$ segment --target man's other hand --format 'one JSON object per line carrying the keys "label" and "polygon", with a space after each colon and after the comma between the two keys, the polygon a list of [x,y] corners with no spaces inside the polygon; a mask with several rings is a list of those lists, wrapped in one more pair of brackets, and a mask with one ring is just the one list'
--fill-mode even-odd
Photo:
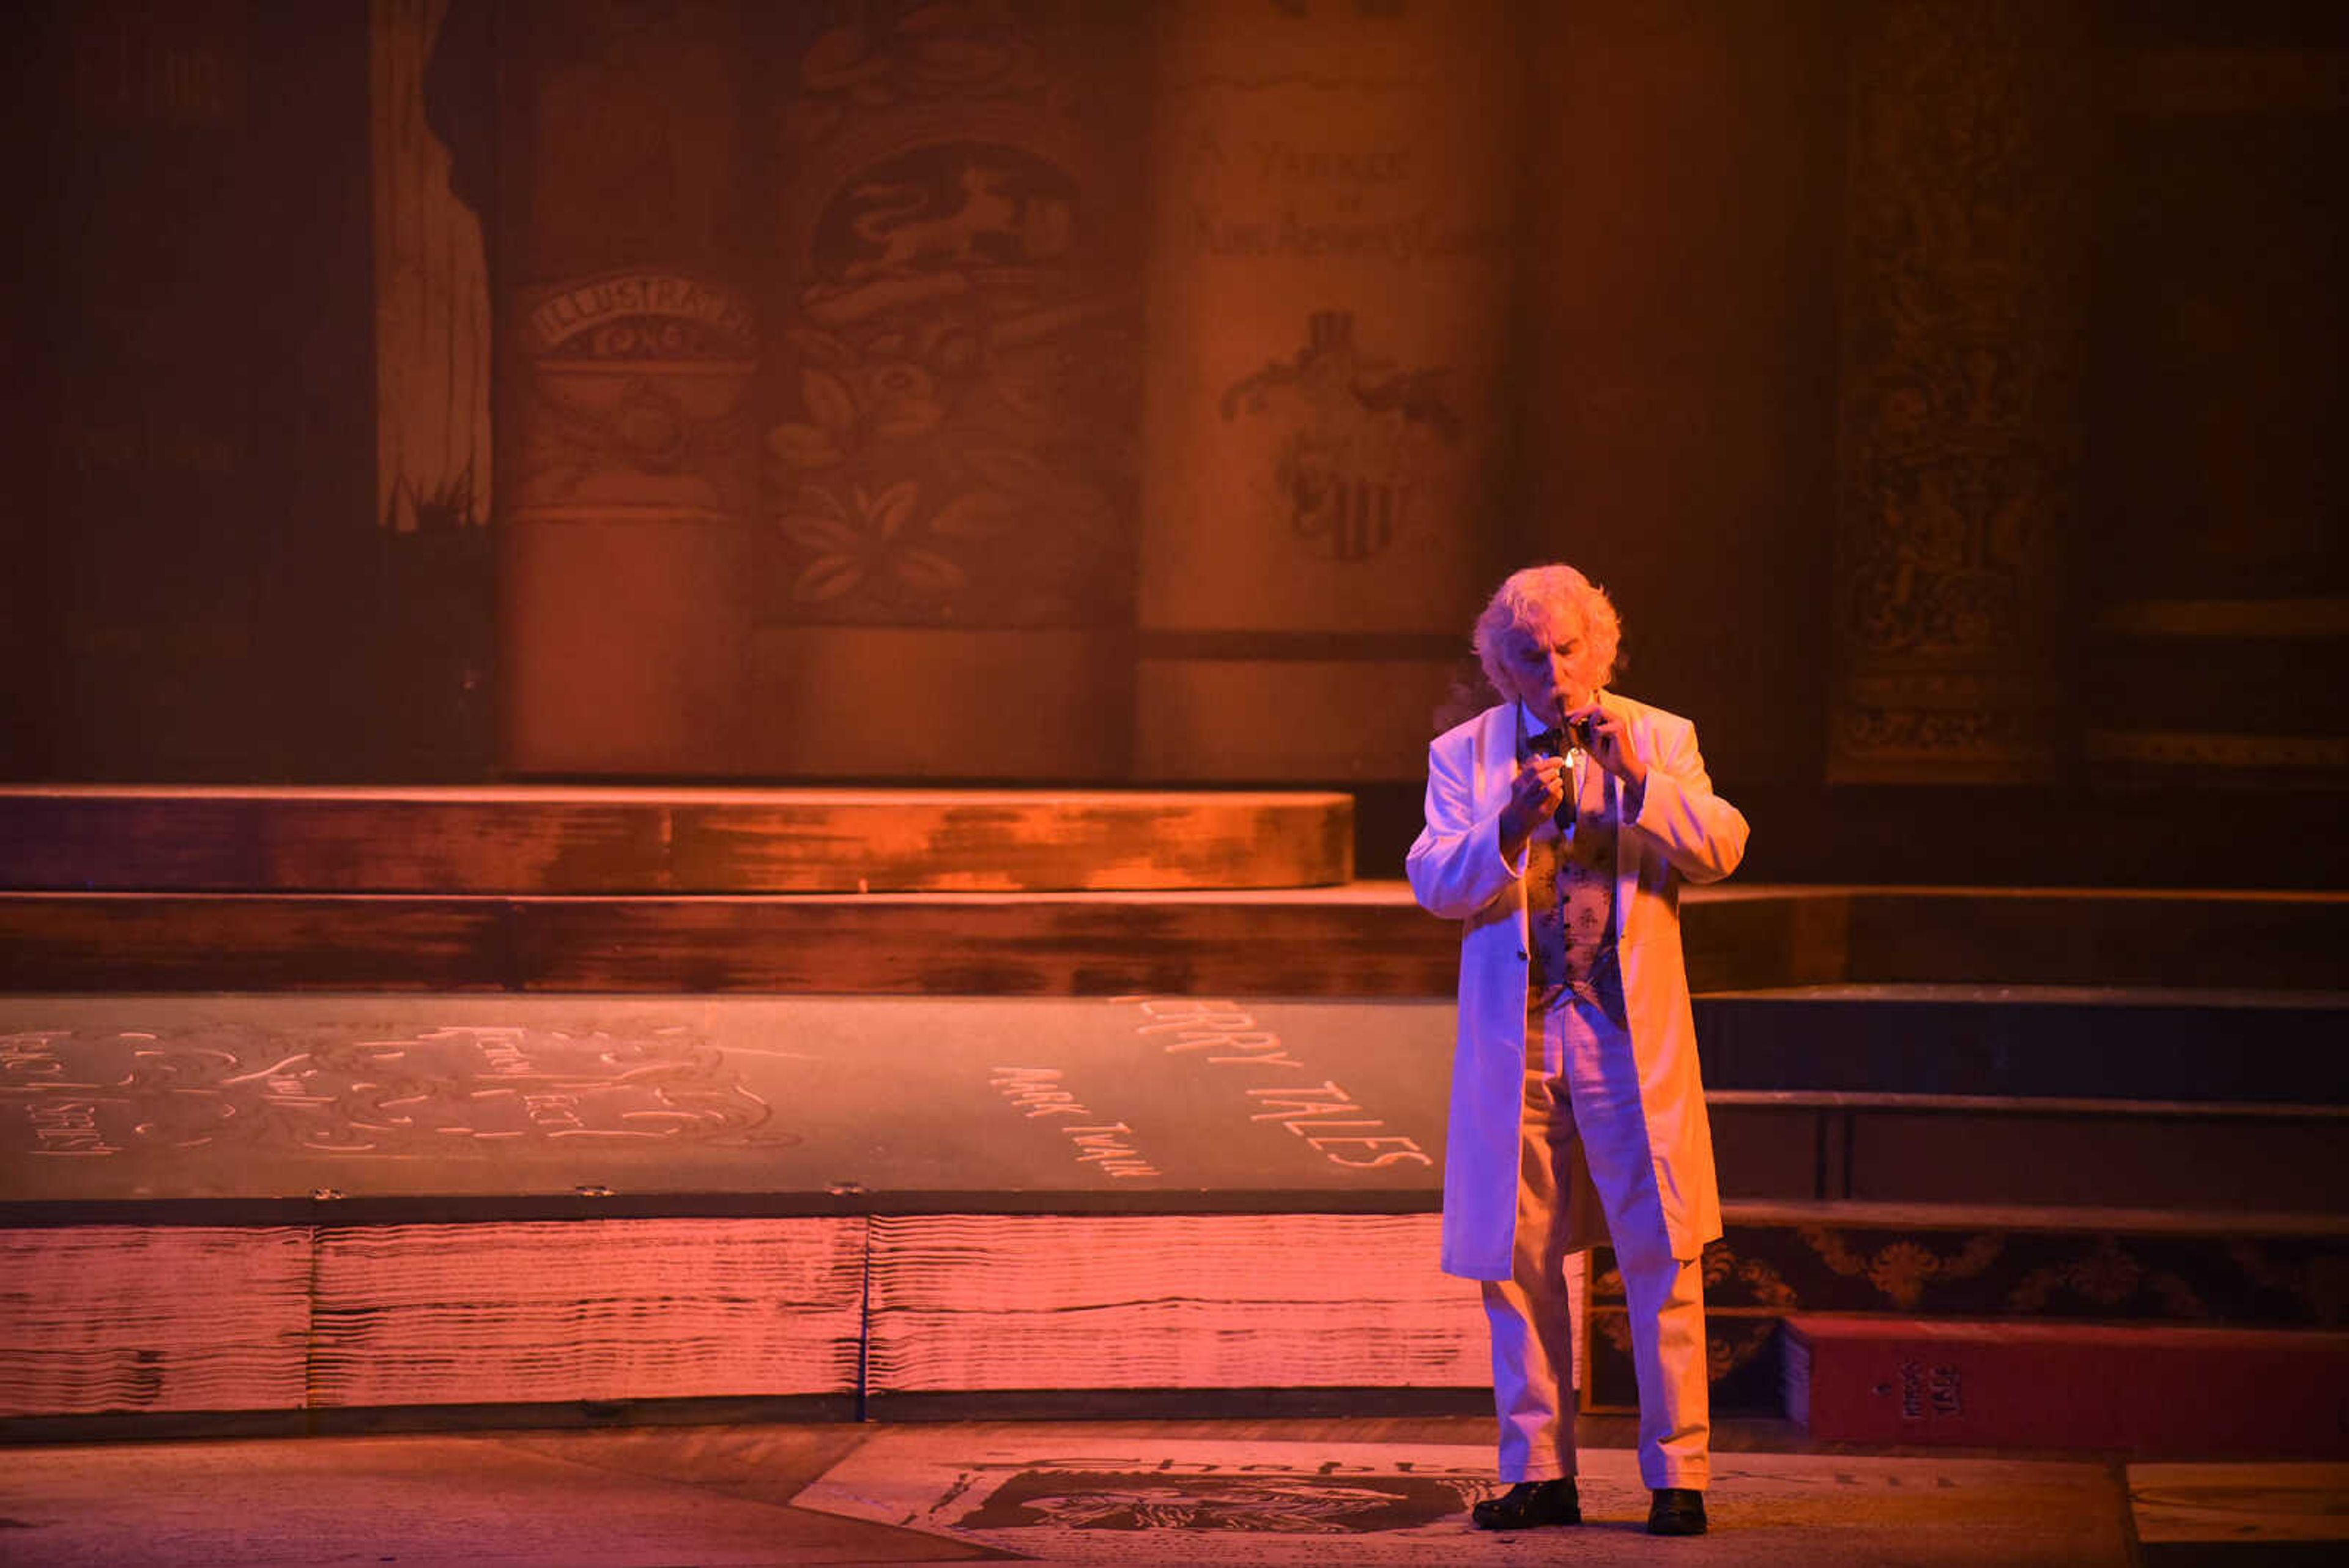
{"label": "man's other hand", "polygon": [[1594,702],[1565,715],[1569,725],[1587,726],[1588,755],[1603,769],[1617,777],[1634,792],[1643,789],[1648,771],[1646,760],[1640,755],[1627,720],[1609,711],[1601,703]]}
{"label": "man's other hand", "polygon": [[1552,816],[1564,800],[1569,773],[1564,758],[1540,755],[1528,761],[1513,782],[1511,795],[1498,820],[1503,858],[1513,865],[1537,826]]}

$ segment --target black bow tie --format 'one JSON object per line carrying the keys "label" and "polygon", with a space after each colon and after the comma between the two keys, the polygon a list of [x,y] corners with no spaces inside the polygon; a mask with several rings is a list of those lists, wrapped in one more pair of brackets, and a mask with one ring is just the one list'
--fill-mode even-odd
{"label": "black bow tie", "polygon": [[1527,742],[1527,755],[1538,757],[1544,756],[1554,757],[1563,754],[1567,744],[1563,729],[1554,728],[1530,736]]}

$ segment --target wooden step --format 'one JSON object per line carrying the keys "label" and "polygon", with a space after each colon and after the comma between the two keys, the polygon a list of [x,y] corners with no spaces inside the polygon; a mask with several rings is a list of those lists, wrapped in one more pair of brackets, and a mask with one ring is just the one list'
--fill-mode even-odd
{"label": "wooden step", "polygon": [[2270,890],[2064,888],[2012,887],[1884,887],[1847,888],[1840,940],[1824,931],[1814,940],[1841,952],[1842,972],[1798,977],[1781,983],[1884,982],[2144,986],[2333,990],[2344,985],[2343,952],[2349,951],[2349,893]]}
{"label": "wooden step", "polygon": [[1803,1314],[1785,1321],[1785,1412],[1818,1441],[2119,1449],[2147,1456],[2220,1453],[2337,1457],[2349,1427],[2349,1333],[2095,1324],[1981,1323]]}
{"label": "wooden step", "polygon": [[[0,992],[264,990],[764,992],[787,993],[1102,995],[1140,990],[1330,996],[1452,996],[1458,966],[1456,925],[1426,916],[1401,881],[1363,881],[1323,888],[1103,892],[576,896],[44,891],[0,892]],[[1994,922],[2046,898],[2063,907],[2075,947],[2057,973],[2060,983],[2322,989],[2340,984],[2339,953],[2349,949],[2349,899],[2293,895],[2095,896],[1729,885],[1684,890],[1682,906],[1691,984],[1701,992],[1846,983],[1992,980],[2020,985],[2049,966],[2035,945],[1956,946],[1940,973],[1918,974],[1908,950],[1930,950],[1936,932]],[[2222,953],[2247,929],[2261,940],[2225,973],[2186,955]]]}
{"label": "wooden step", "polygon": [[1450,995],[1458,966],[1456,933],[1417,909],[1400,883],[1317,889],[1002,895],[983,893],[602,898],[0,893],[0,992],[225,991],[650,992],[1103,996],[1135,992],[1418,997]]}
{"label": "wooden step", "polygon": [[671,893],[1221,888],[1314,886],[1346,882],[1352,874],[1352,797],[1338,793],[945,790],[58,786],[0,788],[0,887],[28,890],[499,893]]}
{"label": "wooden step", "polygon": [[1806,1198],[1885,1202],[2016,1205],[2349,1211],[2349,1107],[2279,1102],[2159,1100],[2115,1096],[2015,1096],[1806,1090],[1708,1089],[1706,1096],[1723,1193],[1739,1199]]}

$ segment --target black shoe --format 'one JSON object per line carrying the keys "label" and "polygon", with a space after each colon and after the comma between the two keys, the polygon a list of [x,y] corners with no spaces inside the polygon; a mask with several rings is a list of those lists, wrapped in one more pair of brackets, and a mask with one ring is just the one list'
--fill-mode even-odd
{"label": "black shoe", "polygon": [[1702,1491],[1689,1489],[1666,1488],[1654,1490],[1647,1528],[1648,1533],[1676,1536],[1702,1534],[1708,1530]]}
{"label": "black shoe", "polygon": [[1503,1496],[1476,1502],[1472,1509],[1472,1521],[1476,1528],[1490,1531],[1510,1531],[1556,1525],[1578,1525],[1581,1521],[1576,1482],[1571,1477],[1546,1480],[1517,1482]]}

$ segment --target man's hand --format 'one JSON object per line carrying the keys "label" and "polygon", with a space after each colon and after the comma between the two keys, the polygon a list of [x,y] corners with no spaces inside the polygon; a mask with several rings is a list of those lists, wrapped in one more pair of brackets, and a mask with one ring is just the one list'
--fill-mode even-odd
{"label": "man's hand", "polygon": [[1513,782],[1510,800],[1499,817],[1500,849],[1504,859],[1513,865],[1525,847],[1534,829],[1553,815],[1564,800],[1569,774],[1564,759],[1553,756],[1539,756],[1529,760]]}
{"label": "man's hand", "polygon": [[1643,790],[1648,771],[1647,763],[1639,753],[1627,722],[1596,701],[1565,715],[1568,725],[1587,726],[1588,753],[1600,768],[1620,779],[1630,791]]}

